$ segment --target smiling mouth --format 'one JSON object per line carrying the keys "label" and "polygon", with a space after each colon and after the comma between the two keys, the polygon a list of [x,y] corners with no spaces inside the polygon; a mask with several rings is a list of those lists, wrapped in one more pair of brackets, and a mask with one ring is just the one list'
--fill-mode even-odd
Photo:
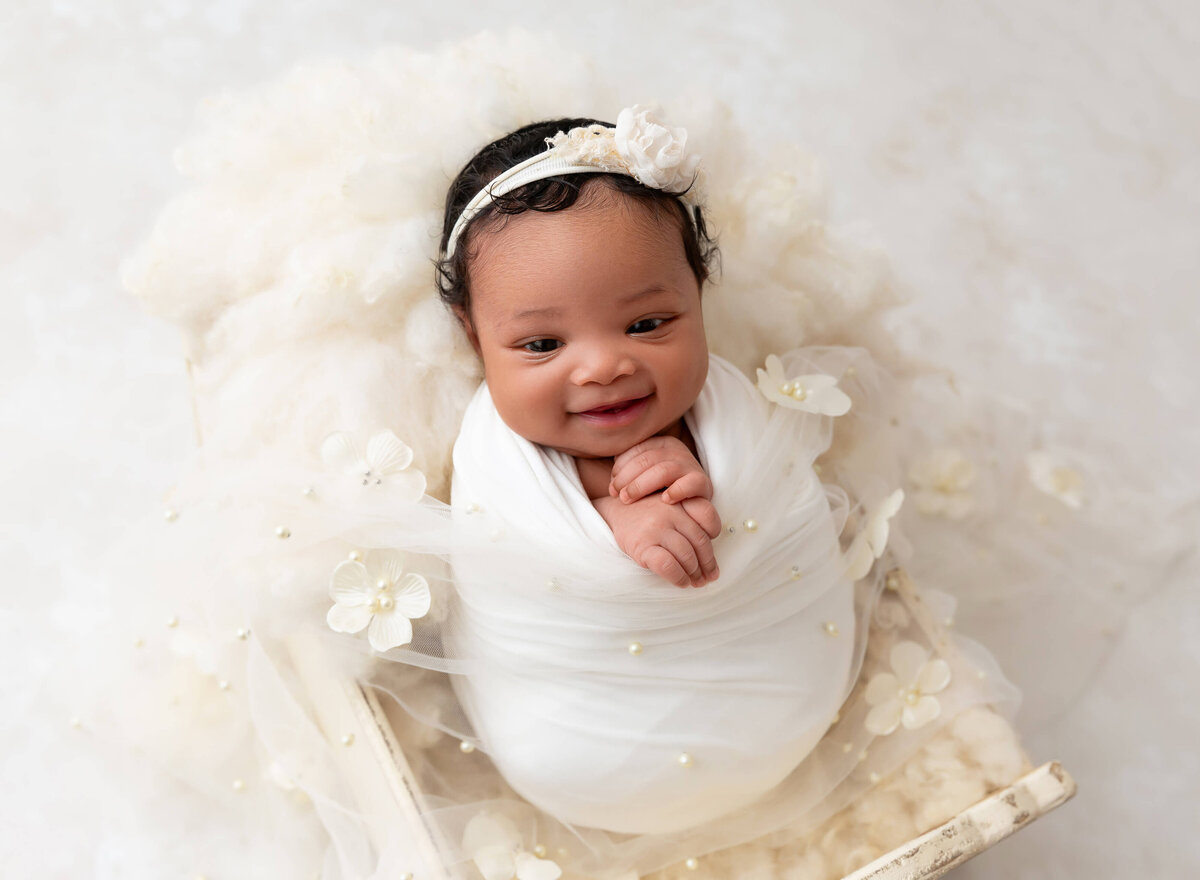
{"label": "smiling mouth", "polygon": [[598,425],[607,425],[618,426],[626,424],[637,418],[649,403],[650,395],[642,397],[630,399],[575,413],[581,418]]}

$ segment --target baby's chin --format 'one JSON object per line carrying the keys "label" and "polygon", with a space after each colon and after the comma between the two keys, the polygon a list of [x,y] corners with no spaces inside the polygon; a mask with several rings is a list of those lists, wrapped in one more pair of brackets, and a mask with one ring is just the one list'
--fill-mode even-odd
{"label": "baby's chin", "polygon": [[594,443],[590,442],[579,446],[549,444],[545,443],[539,444],[579,459],[603,460],[615,458],[637,445],[656,436],[669,436],[682,439],[686,430],[681,416],[659,429],[647,432],[638,432],[622,438],[613,438],[607,442],[606,438],[596,437]]}

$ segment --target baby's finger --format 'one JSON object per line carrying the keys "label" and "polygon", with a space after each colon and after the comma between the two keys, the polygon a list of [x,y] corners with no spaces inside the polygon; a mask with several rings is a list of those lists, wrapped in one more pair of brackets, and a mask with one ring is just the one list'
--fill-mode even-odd
{"label": "baby's finger", "polygon": [[662,538],[661,545],[671,553],[685,572],[689,583],[693,586],[703,586],[707,581],[692,542],[685,534],[677,531],[666,532]]}
{"label": "baby's finger", "polygon": [[712,497],[712,484],[708,476],[702,471],[693,470],[685,473],[668,486],[661,495],[662,500],[667,503],[677,503],[685,499],[698,497],[708,499]]}
{"label": "baby's finger", "polygon": [[663,449],[649,448],[644,448],[645,444],[639,444],[614,459],[611,479],[618,489],[623,488],[635,477],[657,464],[664,461],[669,461],[672,457],[664,453]]}
{"label": "baby's finger", "polygon": [[633,477],[657,463],[668,458],[660,448],[648,445],[649,440],[632,447],[614,458],[612,474],[615,480],[622,479],[623,483],[627,483]]}
{"label": "baby's finger", "polygon": [[705,582],[710,582],[717,579],[720,573],[711,539],[698,524],[689,519],[689,521],[681,524],[679,528],[681,533],[689,540],[699,562]]}
{"label": "baby's finger", "polygon": [[654,436],[631,447],[614,458],[614,471],[624,467],[640,457],[648,455],[652,457],[644,462],[639,469],[643,469],[662,455],[662,450],[668,449],[674,444],[682,444],[674,438],[663,436]]}
{"label": "baby's finger", "polygon": [[688,587],[691,581],[683,568],[671,553],[663,547],[656,545],[643,552],[639,564],[673,584],[680,587]]}
{"label": "baby's finger", "polygon": [[631,503],[671,485],[679,480],[686,473],[681,465],[677,462],[667,460],[653,465],[630,480],[623,488],[619,487],[619,497],[625,503]]}
{"label": "baby's finger", "polygon": [[704,498],[688,498],[679,504],[682,508],[707,534],[711,538],[715,538],[720,534],[721,528],[720,518],[715,508],[709,500]]}

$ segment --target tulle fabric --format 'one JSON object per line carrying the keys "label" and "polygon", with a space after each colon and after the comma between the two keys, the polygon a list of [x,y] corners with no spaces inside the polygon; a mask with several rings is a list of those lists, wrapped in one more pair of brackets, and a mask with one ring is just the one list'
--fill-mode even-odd
{"label": "tulle fabric", "polygon": [[[1094,665],[1095,657],[1066,663],[1036,624],[1048,618],[1111,625],[1130,601],[1101,570],[1117,555],[1109,540],[1142,511],[1144,499],[1109,490],[1083,456],[1047,445],[1017,406],[956,390],[897,355],[882,316],[899,299],[879,252],[824,220],[826,189],[819,163],[791,148],[768,151],[717,106],[671,105],[705,159],[712,219],[722,247],[722,277],[703,294],[711,349],[748,375],[770,355],[821,344],[789,367],[841,376],[855,407],[809,439],[840,548],[847,551],[881,500],[902,485],[910,499],[893,523],[888,555],[855,587],[854,670],[848,699],[809,756],[778,785],[737,813],[666,834],[621,834],[573,825],[524,801],[487,766],[486,746],[454,700],[448,677],[471,675],[473,658],[447,638],[456,614],[452,564],[484,563],[508,589],[542,589],[558,567],[554,548],[494,537],[448,505],[452,443],[481,375],[474,354],[432,291],[432,265],[445,185],[478,146],[533,119],[612,112],[623,105],[604,91],[586,63],[544,40],[513,32],[426,52],[386,51],[359,65],[332,63],[301,68],[276,83],[209,101],[176,162],[192,184],[169,207],[124,274],[131,291],[183,331],[197,417],[198,449],[160,510],[98,567],[114,595],[116,626],[97,640],[96,667],[79,678],[93,690],[97,728],[136,747],[252,824],[269,816],[316,815],[329,838],[319,865],[327,879],[433,873],[432,858],[473,871],[468,828],[479,815],[508,816],[524,853],[540,845],[570,877],[624,877],[754,839],[792,839],[857,799],[968,707],[1016,700],[989,654],[964,638],[946,643],[935,630],[957,616],[1003,622],[1005,661],[1038,663],[1042,702],[1058,706]],[[418,827],[383,828],[371,805],[356,802],[342,766],[347,747],[325,733],[296,669],[308,658],[347,680],[369,681],[405,708],[402,733],[424,793],[422,825],[442,843],[440,854],[422,848]],[[331,573],[354,554],[365,563],[376,553],[399,553],[401,567],[427,579],[433,599],[407,646],[373,653],[363,634],[334,633],[328,625]],[[938,693],[938,719],[877,737],[868,730],[866,688],[904,642],[948,663],[951,685]],[[406,477],[369,484],[321,457],[322,442],[341,431],[361,448],[387,429],[414,450]],[[767,459],[722,514],[734,525],[762,514],[782,462]],[[898,560],[945,594],[925,591],[922,617],[884,588],[886,572]],[[1051,454],[1050,480],[1033,473],[1029,455]],[[1087,502],[1074,506],[1072,474],[1084,476]],[[412,492],[418,472],[427,494]]]}

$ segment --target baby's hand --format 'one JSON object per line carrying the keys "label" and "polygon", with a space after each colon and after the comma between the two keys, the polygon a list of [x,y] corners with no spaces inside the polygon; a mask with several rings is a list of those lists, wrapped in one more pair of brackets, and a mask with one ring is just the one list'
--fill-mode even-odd
{"label": "baby's hand", "polygon": [[681,440],[666,436],[655,436],[634,446],[614,459],[609,494],[628,504],[661,490],[661,500],[669,504],[675,504],[691,498],[712,499],[713,489],[711,482],[697,460]]}
{"label": "baby's hand", "polygon": [[702,498],[689,498],[678,504],[665,504],[655,495],[625,504],[616,498],[596,498],[593,503],[613,532],[619,547],[638,564],[680,587],[702,586],[718,577],[719,573],[711,541],[720,533],[721,523],[711,502]]}

